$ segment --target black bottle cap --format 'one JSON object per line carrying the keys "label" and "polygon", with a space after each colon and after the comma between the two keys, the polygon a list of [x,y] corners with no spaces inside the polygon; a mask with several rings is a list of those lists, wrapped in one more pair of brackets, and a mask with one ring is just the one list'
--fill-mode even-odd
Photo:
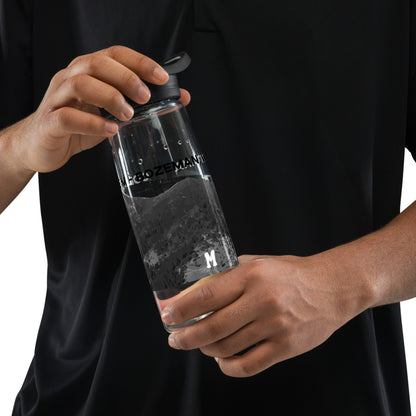
{"label": "black bottle cap", "polygon": [[[169,79],[164,85],[157,85],[143,81],[147,86],[151,94],[149,101],[143,104],[139,104],[125,96],[126,101],[133,107],[134,111],[147,105],[168,99],[178,99],[181,95],[176,74],[184,71],[191,63],[191,59],[186,52],[180,52],[162,63],[161,65],[169,75]],[[118,119],[104,109],[100,108],[101,115],[109,119],[118,120]]]}

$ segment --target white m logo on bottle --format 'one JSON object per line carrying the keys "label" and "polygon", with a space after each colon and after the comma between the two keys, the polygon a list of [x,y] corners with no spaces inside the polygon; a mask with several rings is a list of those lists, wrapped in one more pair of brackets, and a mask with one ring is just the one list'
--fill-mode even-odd
{"label": "white m logo on bottle", "polygon": [[217,262],[215,256],[215,252],[213,248],[210,253],[206,252],[204,253],[207,264],[207,268],[211,268],[213,266],[217,266]]}

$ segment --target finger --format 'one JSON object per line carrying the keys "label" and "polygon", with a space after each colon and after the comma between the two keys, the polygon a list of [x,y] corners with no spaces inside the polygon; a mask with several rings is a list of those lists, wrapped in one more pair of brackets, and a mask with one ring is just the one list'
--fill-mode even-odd
{"label": "finger", "polygon": [[121,64],[124,67],[128,68],[141,78],[147,81],[158,85],[162,85],[168,81],[169,76],[163,67],[150,58],[132,49],[122,46],[117,45],[106,49],[98,51],[94,53],[80,56],[73,60],[68,67],[79,65],[81,63],[86,64],[88,69],[92,63],[94,68],[97,61],[98,64],[100,58],[106,57]]}
{"label": "finger", "polygon": [[107,120],[97,115],[89,113],[70,107],[62,107],[49,114],[50,120],[50,135],[53,137],[62,137],[69,134],[78,134],[109,137],[114,135],[118,129],[118,125],[113,121]]}
{"label": "finger", "polygon": [[148,101],[150,97],[149,89],[141,79],[139,75],[119,61],[115,60],[103,53],[94,53],[94,54],[82,56],[73,61],[68,67],[64,75],[58,75],[61,77],[71,78],[80,74],[87,74],[104,82],[111,85],[125,95],[129,97],[136,102],[142,104]]}
{"label": "finger", "polygon": [[195,284],[195,289],[191,290],[180,298],[164,308],[161,315],[163,322],[168,325],[176,325],[181,324],[191,319],[224,307],[230,304],[240,297],[244,291],[244,285],[241,277],[243,277],[240,272],[239,265],[231,270],[217,278],[211,279],[201,285],[201,280]]}
{"label": "finger", "polygon": [[258,374],[278,362],[292,357],[289,356],[281,355],[276,360],[276,348],[275,344],[269,341],[265,341],[260,343],[242,355],[225,358],[218,358],[217,362],[223,373],[229,376],[236,377],[249,377]]}
{"label": "finger", "polygon": [[94,147],[107,138],[104,136],[97,136],[76,134],[71,136],[70,150],[70,154],[73,155],[89,149]]}
{"label": "finger", "polygon": [[262,255],[242,255],[238,257],[239,264],[244,264],[253,261],[257,260],[261,260],[273,257],[274,256]]}
{"label": "finger", "polygon": [[271,331],[269,331],[265,327],[265,331],[261,331],[258,324],[255,322],[250,322],[249,324],[227,337],[217,342],[213,343],[201,348],[201,352],[208,356],[220,358],[226,358],[242,352],[264,340],[269,336]]}
{"label": "finger", "polygon": [[116,45],[102,51],[113,59],[130,69],[137,74],[143,79],[154,84],[161,85],[167,82],[169,78],[169,76],[165,70],[157,63],[149,57],[127,47]]}
{"label": "finger", "polygon": [[181,95],[179,99],[186,107],[190,102],[191,100],[191,96],[190,94],[187,90],[183,89],[180,89]]}
{"label": "finger", "polygon": [[223,339],[229,336],[248,324],[256,317],[256,310],[254,303],[249,303],[241,296],[238,300],[226,307],[197,322],[190,326],[174,332],[169,337],[169,345],[174,348],[187,350],[204,347]]}
{"label": "finger", "polygon": [[51,100],[51,103],[54,108],[69,106],[73,103],[82,103],[104,108],[120,120],[126,121],[132,117],[134,112],[132,107],[127,102],[121,93],[115,88],[110,85],[87,74],[78,74],[66,80],[58,89]]}

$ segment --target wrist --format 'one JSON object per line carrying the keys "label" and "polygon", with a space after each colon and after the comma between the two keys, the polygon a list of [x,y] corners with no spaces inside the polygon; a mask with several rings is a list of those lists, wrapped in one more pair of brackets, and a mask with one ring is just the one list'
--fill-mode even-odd
{"label": "wrist", "polygon": [[325,264],[326,273],[330,276],[330,283],[336,296],[336,310],[340,315],[340,320],[346,322],[376,304],[379,294],[379,290],[375,276],[375,267],[370,265],[368,254],[359,239],[354,242],[345,244],[315,255],[316,260]]}
{"label": "wrist", "polygon": [[26,151],[25,146],[25,136],[26,138],[25,127],[30,121],[31,116],[28,117],[18,122],[7,128],[0,133],[0,155],[1,165],[7,170],[7,174],[16,178],[27,181],[37,172],[29,168],[25,162],[26,158],[25,155]]}
{"label": "wrist", "polygon": [[22,121],[0,132],[0,187],[1,191],[0,196],[0,214],[7,207],[31,179],[35,172],[27,168],[22,162],[23,158],[19,148],[19,143],[21,139],[22,131]]}

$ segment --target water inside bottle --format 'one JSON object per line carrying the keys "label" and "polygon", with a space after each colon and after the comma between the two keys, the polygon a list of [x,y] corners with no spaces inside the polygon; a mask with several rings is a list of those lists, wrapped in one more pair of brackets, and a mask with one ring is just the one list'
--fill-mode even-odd
{"label": "water inside bottle", "polygon": [[[169,303],[180,296],[183,291],[201,279],[221,272],[237,265],[238,261],[234,246],[230,238],[225,221],[211,177],[207,175],[203,177],[191,176],[179,180],[163,192],[151,197],[123,195],[125,200],[150,284],[160,311]],[[175,329],[165,325],[167,330]],[[202,319],[198,317],[192,321]]]}

